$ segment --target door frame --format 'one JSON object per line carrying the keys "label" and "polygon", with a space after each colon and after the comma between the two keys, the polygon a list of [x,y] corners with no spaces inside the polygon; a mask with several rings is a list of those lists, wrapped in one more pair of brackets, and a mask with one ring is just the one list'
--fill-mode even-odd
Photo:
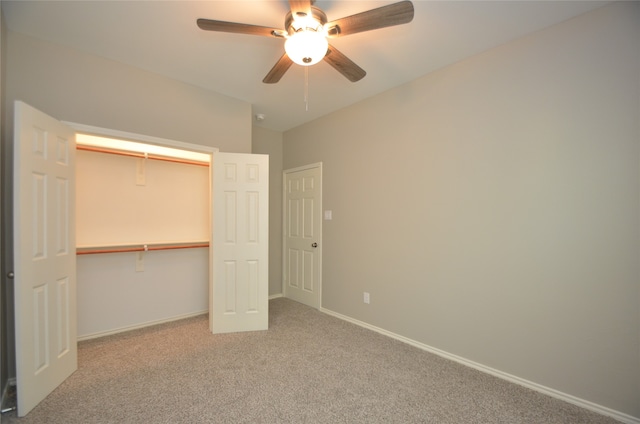
{"label": "door frame", "polygon": [[[319,208],[322,214],[323,208],[323,162],[317,162],[297,167],[283,170],[282,189],[282,274],[283,274],[281,291],[283,296],[286,297],[286,293],[285,280],[284,276],[286,272],[287,258],[286,259],[287,245],[286,241],[287,237],[287,195],[286,197],[287,190],[286,183],[288,174],[318,168],[320,176],[319,204]],[[318,240],[319,246],[317,250],[318,272],[318,303],[318,310],[322,310],[322,263],[323,241],[322,237],[323,233],[323,215],[319,220],[319,225]]]}

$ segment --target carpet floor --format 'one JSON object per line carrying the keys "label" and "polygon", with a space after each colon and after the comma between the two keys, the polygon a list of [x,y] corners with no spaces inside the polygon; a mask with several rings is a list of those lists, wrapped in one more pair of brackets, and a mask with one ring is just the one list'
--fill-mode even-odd
{"label": "carpet floor", "polygon": [[456,423],[546,423],[612,424],[617,421],[486,374],[341,320],[290,300],[279,298],[270,301],[270,327],[268,331],[219,335],[209,333],[207,316],[200,316],[78,343],[79,369],[24,418],[17,418],[14,411],[2,416],[3,423],[91,424],[96,423]]}

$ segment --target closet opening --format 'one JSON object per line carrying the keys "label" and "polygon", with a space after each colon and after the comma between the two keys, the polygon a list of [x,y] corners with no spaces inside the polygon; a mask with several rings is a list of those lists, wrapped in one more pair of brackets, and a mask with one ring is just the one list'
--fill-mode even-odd
{"label": "closet opening", "polygon": [[[15,101],[15,114],[13,203],[15,258],[15,345],[17,394],[19,415],[25,415],[78,368],[77,341],[209,312],[209,329],[214,334],[268,329],[268,238],[269,163],[267,155],[221,152],[212,147],[182,143],[62,122],[20,101]],[[197,166],[183,158],[167,160],[170,155],[145,152],[138,154],[75,148],[78,133],[198,152],[209,156],[210,166]],[[78,250],[126,246],[125,250],[78,254]]]}
{"label": "closet opening", "polygon": [[211,168],[213,149],[206,151],[190,150],[188,144],[157,139],[140,141],[132,137],[103,136],[79,131],[76,135],[76,216],[77,326],[78,340],[90,339],[146,326],[208,313],[209,309],[211,222],[212,206]]}

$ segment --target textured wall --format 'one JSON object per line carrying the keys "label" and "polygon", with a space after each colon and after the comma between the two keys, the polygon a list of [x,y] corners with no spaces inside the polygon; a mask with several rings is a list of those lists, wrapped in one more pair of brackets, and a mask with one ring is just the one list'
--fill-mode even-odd
{"label": "textured wall", "polygon": [[282,294],[282,193],[283,189],[282,185],[283,171],[282,165],[283,147],[282,133],[280,132],[254,126],[252,136],[252,153],[269,155],[269,232],[270,236],[269,241],[269,295],[275,295]]}
{"label": "textured wall", "polygon": [[[466,60],[315,121],[284,133],[284,169],[323,161],[324,208],[333,210],[333,219],[323,226],[323,307],[489,367],[631,416],[640,417],[640,168],[640,80],[640,24],[640,3],[621,1]],[[371,305],[363,304],[363,291],[371,292]]]}
{"label": "textured wall", "polygon": [[251,104],[116,62],[84,53],[10,31],[8,37],[7,91],[6,100],[10,106],[14,99],[21,100],[42,111],[60,120],[214,147],[227,152],[251,153]]}
{"label": "textured wall", "polygon": [[[6,253],[8,248],[7,239],[8,232],[7,230],[8,206],[3,200],[0,204],[0,248],[3,253],[0,264],[0,276],[2,283],[0,287],[0,394],[5,389],[10,376],[15,375],[13,352],[10,352],[9,346],[13,343],[13,330],[10,326],[8,317],[12,315],[13,292],[11,288],[11,280],[5,278],[9,268]],[[4,107],[6,71],[6,26],[3,13],[0,18],[0,128],[4,128],[6,124],[6,108]],[[2,141],[0,148],[0,190],[4,199],[6,192],[6,186],[9,182],[5,174],[10,169],[7,159],[9,151],[5,148],[4,137],[1,133]]]}

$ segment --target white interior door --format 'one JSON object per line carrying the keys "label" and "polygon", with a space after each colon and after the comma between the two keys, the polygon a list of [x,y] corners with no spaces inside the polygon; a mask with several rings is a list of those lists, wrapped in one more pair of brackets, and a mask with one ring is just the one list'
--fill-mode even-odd
{"label": "white interior door", "polygon": [[284,233],[284,264],[283,275],[285,296],[314,308],[320,308],[321,256],[321,223],[322,171],[321,164],[317,164],[306,167],[285,171],[284,182]]}
{"label": "white interior door", "polygon": [[268,330],[268,155],[222,153],[218,152],[213,155],[212,173],[213,177],[213,246],[211,256],[213,277],[210,292],[210,328],[213,333],[221,333],[263,330]]}
{"label": "white interior door", "polygon": [[14,157],[14,232],[15,254],[15,321],[18,415],[24,416],[77,369],[75,246],[75,134],[73,130],[56,120],[21,102],[15,103]]}

